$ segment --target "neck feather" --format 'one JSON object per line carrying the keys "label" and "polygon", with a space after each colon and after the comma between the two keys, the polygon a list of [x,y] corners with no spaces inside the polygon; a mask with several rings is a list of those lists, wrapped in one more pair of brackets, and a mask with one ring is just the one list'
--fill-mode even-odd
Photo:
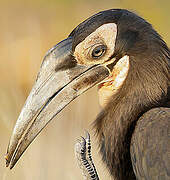
{"label": "neck feather", "polygon": [[135,126],[136,122],[140,116],[151,108],[163,106],[169,101],[168,93],[168,87],[170,87],[170,71],[169,60],[168,55],[166,59],[164,55],[164,60],[162,60],[162,57],[158,58],[149,58],[138,61],[136,57],[130,56],[130,65],[128,74],[122,86],[116,94],[111,97],[109,102],[106,106],[101,112],[98,116],[94,124],[96,131],[96,133],[99,138],[100,150],[102,154],[103,160],[107,165],[110,172],[114,177],[115,180],[131,179],[136,179],[133,171],[131,162],[130,153],[130,147],[131,139]]}

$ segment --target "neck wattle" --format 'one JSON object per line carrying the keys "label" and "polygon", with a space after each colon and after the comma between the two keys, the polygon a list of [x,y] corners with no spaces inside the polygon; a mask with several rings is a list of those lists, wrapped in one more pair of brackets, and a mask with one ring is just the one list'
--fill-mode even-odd
{"label": "neck wattle", "polygon": [[99,102],[100,106],[104,108],[108,102],[111,97],[119,90],[127,76],[129,68],[129,56],[123,56],[123,57],[119,59],[119,60],[114,67],[109,77],[104,80],[98,86],[98,90]]}

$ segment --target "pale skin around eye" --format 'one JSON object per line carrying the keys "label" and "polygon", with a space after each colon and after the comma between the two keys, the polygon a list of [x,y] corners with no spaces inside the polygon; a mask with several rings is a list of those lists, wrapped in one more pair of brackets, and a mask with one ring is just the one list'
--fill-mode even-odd
{"label": "pale skin around eye", "polygon": [[[117,33],[117,25],[114,23],[107,23],[109,24],[105,24],[96,29],[95,31],[85,38],[82,42],[77,45],[74,52],[74,56],[78,63],[81,64],[87,64],[85,65],[94,64],[102,64],[109,59],[109,57],[113,54],[115,46],[115,42]],[[103,45],[107,47],[106,53],[100,58],[96,60],[97,59],[90,58],[92,57],[90,53],[91,53],[94,48],[99,45]]]}
{"label": "pale skin around eye", "polygon": [[[105,62],[113,55],[115,47],[115,43],[117,34],[117,25],[114,23],[109,23],[101,26],[95,30],[95,31],[85,38],[86,39],[76,46],[75,50],[74,55],[76,59],[79,64],[87,64],[85,65],[94,64],[101,64],[105,65]],[[129,67],[129,58],[128,56],[124,56],[117,62],[112,72],[110,72],[110,76],[104,80],[100,85],[99,83],[98,93],[99,99],[99,103],[103,108],[107,104],[110,97],[116,93],[123,83],[128,73]],[[98,45],[99,45],[103,44],[107,47],[106,53],[100,58],[96,60],[96,59],[89,58],[90,47],[92,49],[91,52]],[[111,59],[112,63],[113,62],[115,60]]]}

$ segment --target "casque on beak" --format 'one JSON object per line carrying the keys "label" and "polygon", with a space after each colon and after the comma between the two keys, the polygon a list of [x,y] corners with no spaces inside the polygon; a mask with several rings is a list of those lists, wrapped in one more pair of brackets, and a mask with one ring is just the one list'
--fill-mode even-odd
{"label": "casque on beak", "polygon": [[36,82],[31,91],[21,112],[17,121],[10,140],[7,152],[6,159],[6,165],[12,169],[18,160],[29,145],[47,124],[51,120],[67,105],[74,99],[88,89],[97,84],[107,77],[109,74],[109,70],[105,66],[101,65],[82,65],[78,64],[73,55],[72,48],[72,39],[73,38],[69,37],[58,44],[48,51],[44,59],[39,72]]}

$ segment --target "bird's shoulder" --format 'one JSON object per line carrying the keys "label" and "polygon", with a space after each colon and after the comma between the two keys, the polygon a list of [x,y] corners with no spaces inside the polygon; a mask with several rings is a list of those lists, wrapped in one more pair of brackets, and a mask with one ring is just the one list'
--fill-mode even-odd
{"label": "bird's shoulder", "polygon": [[161,107],[159,108],[154,108],[143,114],[139,119],[136,124],[134,132],[132,136],[131,145],[131,157],[133,168],[137,177],[137,179],[152,179],[157,180],[162,179],[166,180],[170,179],[170,108],[165,108]]}

